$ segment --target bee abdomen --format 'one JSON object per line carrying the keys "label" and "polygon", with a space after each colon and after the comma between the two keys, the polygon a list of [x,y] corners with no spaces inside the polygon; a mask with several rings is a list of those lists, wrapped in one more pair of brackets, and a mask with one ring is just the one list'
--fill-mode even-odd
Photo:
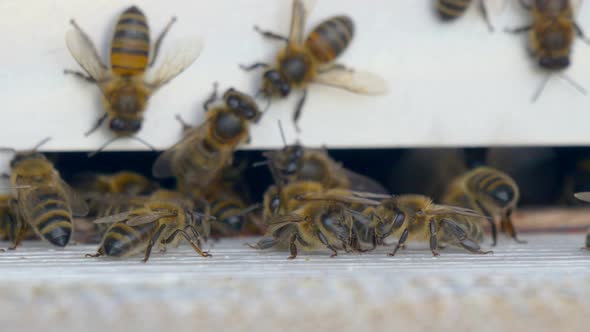
{"label": "bee abdomen", "polygon": [[32,224],[35,225],[40,235],[49,242],[57,246],[62,247],[66,246],[69,241],[70,240],[73,228],[72,220],[72,216],[69,210],[65,209],[65,205],[61,204],[55,204],[51,203],[46,205],[43,209],[39,209],[36,214],[37,216],[33,219]]}
{"label": "bee abdomen", "polygon": [[132,227],[124,223],[116,223],[105,233],[101,247],[107,256],[120,257],[131,255],[145,249],[147,246],[151,232],[155,226],[154,224],[148,224]]}
{"label": "bee abdomen", "polygon": [[472,178],[469,185],[470,189],[481,194],[486,195],[490,198],[500,207],[507,207],[515,201],[517,194],[515,189],[510,180],[500,174],[493,172],[482,172],[482,173]]}
{"label": "bee abdomen", "polygon": [[115,28],[115,32],[112,40],[110,56],[112,71],[118,75],[136,75],[144,72],[148,64],[150,45],[149,27],[146,18],[139,8],[132,6],[121,14]]}
{"label": "bee abdomen", "polygon": [[232,229],[239,230],[241,229],[244,222],[244,216],[240,213],[245,207],[241,202],[229,200],[218,200],[211,203],[211,213],[218,221],[231,227]]}
{"label": "bee abdomen", "polygon": [[309,35],[305,43],[306,48],[310,51],[314,58],[321,63],[327,63],[332,61],[346,49],[353,37],[354,33],[354,25],[352,20],[346,16],[338,16],[325,21],[316,27]]}
{"label": "bee abdomen", "polygon": [[438,0],[437,5],[437,11],[441,19],[446,20],[451,20],[456,18],[460,16],[464,13],[471,2],[471,0]]}

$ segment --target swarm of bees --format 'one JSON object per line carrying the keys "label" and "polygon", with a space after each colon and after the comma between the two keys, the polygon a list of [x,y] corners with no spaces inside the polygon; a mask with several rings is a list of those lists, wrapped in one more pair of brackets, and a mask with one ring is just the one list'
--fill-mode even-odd
{"label": "swarm of bees", "polygon": [[[81,232],[76,241],[99,243],[96,252],[87,254],[88,258],[142,256],[147,262],[155,245],[162,253],[169,246],[178,246],[184,239],[201,258],[213,256],[202,247],[208,239],[228,236],[263,235],[256,243],[248,244],[255,249],[289,249],[289,259],[296,258],[300,250],[328,249],[333,257],[343,252],[361,254],[382,247],[393,247],[387,254],[393,257],[411,241],[426,242],[434,257],[449,246],[484,255],[492,252],[484,249],[485,227],[491,228],[491,246],[497,245],[497,221],[502,232],[521,244],[512,217],[520,197],[519,186],[508,174],[488,166],[471,167],[446,185],[440,202],[421,194],[392,194],[378,182],[345,167],[322,149],[307,148],[299,143],[289,145],[279,122],[284,148],[263,153],[264,161],[256,163],[267,167],[274,183],[264,191],[262,202],[258,203],[247,194],[243,171],[251,165],[234,165],[234,151],[250,140],[250,132],[266,111],[259,106],[257,99],[262,96],[270,104],[275,97],[286,98],[295,90],[301,93],[293,114],[296,129],[312,82],[344,89],[360,95],[380,95],[387,91],[387,83],[376,74],[355,70],[336,61],[351,45],[355,31],[353,19],[345,14],[323,20],[306,35],[305,26],[313,5],[311,0],[293,0],[290,29],[287,36],[255,28],[264,37],[284,43],[273,64],[258,62],[241,68],[247,71],[264,68],[260,87],[254,95],[230,87],[219,97],[218,84],[203,104],[205,119],[201,124],[190,126],[177,116],[182,128],[182,138],[158,156],[152,167],[152,177],[158,179],[174,178],[176,188],[170,189],[142,174],[129,171],[113,173],[78,173],[67,185],[49,159],[38,150],[48,139],[28,151],[2,150],[13,154],[8,175],[10,194],[0,195],[0,238],[11,243],[10,249],[16,249],[26,239],[38,238],[60,248],[73,243],[75,230]],[[64,71],[98,86],[103,98],[104,112],[88,135],[106,123],[113,136],[97,153],[117,138],[130,137],[150,145],[135,135],[140,131],[150,96],[190,66],[203,48],[199,39],[192,39],[160,64],[152,74],[149,69],[155,65],[163,39],[176,21],[173,17],[152,44],[146,16],[137,6],[131,6],[118,17],[110,45],[110,62],[105,64],[89,37],[73,19],[66,35],[66,46],[83,71]],[[531,13],[532,23],[511,32],[528,32],[531,52],[540,67],[552,71],[568,68],[574,36],[585,37],[574,19],[574,7],[568,0],[520,0],[521,5]],[[436,10],[442,20],[451,21],[462,15],[473,1],[467,0],[437,0]],[[484,0],[478,4],[492,31]],[[574,197],[590,202],[590,193],[578,193]],[[590,250],[590,232],[585,247]]]}

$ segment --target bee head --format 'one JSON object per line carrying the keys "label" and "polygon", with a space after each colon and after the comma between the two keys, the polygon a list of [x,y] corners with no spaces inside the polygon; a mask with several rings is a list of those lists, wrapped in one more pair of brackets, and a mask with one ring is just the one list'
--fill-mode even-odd
{"label": "bee head", "polygon": [[263,76],[264,86],[263,90],[266,95],[280,95],[281,97],[285,97],[289,95],[291,91],[291,87],[288,81],[277,69],[271,69],[266,71]]}
{"label": "bee head", "polygon": [[294,175],[298,171],[299,171],[302,165],[301,164],[304,151],[302,146],[298,144],[294,145],[288,146],[283,149],[286,157],[284,166],[280,170],[286,175]]}
{"label": "bee head", "polygon": [[237,114],[241,117],[247,120],[256,120],[260,117],[261,113],[255,101],[251,97],[240,92],[232,88],[230,88],[224,93],[223,98],[227,107]]}
{"label": "bee head", "polygon": [[16,154],[10,162],[10,167],[13,168],[17,167],[21,165],[26,162],[33,161],[47,161],[46,157],[41,153],[39,152],[33,151],[29,151],[27,152],[20,152]]}
{"label": "bee head", "polygon": [[562,57],[541,57],[539,60],[539,64],[542,68],[550,70],[561,70],[566,68],[570,65],[570,61],[568,57],[564,56]]}
{"label": "bee head", "polygon": [[406,213],[398,208],[394,206],[391,210],[391,214],[387,217],[379,220],[376,226],[376,233],[380,239],[384,239],[391,235],[394,231],[402,227],[406,219]]}
{"label": "bee head", "polygon": [[110,120],[109,125],[110,130],[111,130],[119,135],[124,136],[131,135],[137,133],[141,128],[142,122],[142,118],[130,118],[132,119],[117,117],[115,117]]}

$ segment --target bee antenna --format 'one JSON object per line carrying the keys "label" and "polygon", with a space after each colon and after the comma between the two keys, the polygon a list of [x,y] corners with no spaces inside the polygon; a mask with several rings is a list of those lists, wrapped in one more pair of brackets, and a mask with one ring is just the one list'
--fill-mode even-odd
{"label": "bee antenna", "polygon": [[0,147],[0,152],[6,152],[17,153],[16,149],[15,148],[5,147]]}
{"label": "bee antenna", "polygon": [[565,74],[560,74],[560,76],[558,76],[567,82],[578,91],[582,94],[585,95],[587,94],[587,90],[582,86],[576,82],[570,77]]}
{"label": "bee antenna", "polygon": [[87,154],[88,158],[94,157],[96,155],[101,152],[109,145],[115,141],[121,138],[122,137],[117,136],[112,138],[106,142],[96,150],[93,152]]}
{"label": "bee antenna", "polygon": [[536,102],[544,90],[548,83],[551,78],[551,76],[549,75],[547,75],[533,96],[532,100],[531,101],[532,103]]}
{"label": "bee antenna", "polygon": [[157,149],[151,144],[145,140],[141,138],[136,136],[132,136],[131,138],[143,144],[147,147],[153,151],[157,151]]}
{"label": "bee antenna", "polygon": [[263,161],[259,161],[252,164],[251,166],[255,168],[267,165],[269,164],[269,160],[265,160]]}
{"label": "bee antenna", "polygon": [[52,137],[46,137],[37,144],[33,149],[32,148],[33,152],[35,152],[42,146],[52,139]]}

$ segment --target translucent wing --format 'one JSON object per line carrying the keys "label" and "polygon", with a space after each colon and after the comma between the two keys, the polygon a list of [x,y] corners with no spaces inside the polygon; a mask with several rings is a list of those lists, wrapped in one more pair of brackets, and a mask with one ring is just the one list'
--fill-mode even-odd
{"label": "translucent wing", "polygon": [[299,199],[309,201],[313,200],[316,201],[331,201],[350,204],[373,205],[373,206],[381,204],[376,200],[360,197],[355,195],[351,193],[347,194],[345,193],[329,192],[324,193],[309,193],[301,195]]}
{"label": "translucent wing", "polygon": [[203,139],[206,132],[206,123],[197,127],[193,127],[187,130],[180,141],[162,153],[158,157],[152,167],[152,175],[156,178],[160,179],[172,177],[174,176],[174,163],[177,156],[183,153],[183,151],[188,144],[198,144],[199,141]]}
{"label": "translucent wing", "polygon": [[93,78],[98,81],[103,81],[109,77],[109,68],[102,62],[94,45],[90,39],[79,27],[72,19],[71,23],[73,27],[66,34],[66,43],[69,50],[72,55],[82,68]]}
{"label": "translucent wing", "polygon": [[319,74],[314,80],[315,83],[345,89],[355,93],[367,95],[378,95],[385,94],[388,90],[387,83],[379,76],[372,73],[355,71],[347,69],[334,68]]}
{"label": "translucent wing", "polygon": [[445,205],[436,205],[435,207],[425,212],[429,215],[438,215],[453,214],[467,216],[482,218],[487,219],[492,219],[491,217],[487,217],[471,209],[464,208],[455,206]]}
{"label": "translucent wing", "polygon": [[162,218],[173,217],[177,215],[175,212],[169,211],[155,211],[148,213],[139,215],[131,218],[125,223],[130,226],[137,226],[154,222]]}
{"label": "translucent wing", "polygon": [[288,38],[290,42],[297,44],[303,44],[305,36],[304,31],[307,17],[315,5],[316,0],[293,0],[292,14],[290,30]]}
{"label": "translucent wing", "polygon": [[590,202],[590,192],[582,192],[578,193],[576,193],[575,192],[574,197],[582,201],[589,202]]}
{"label": "translucent wing", "polygon": [[130,211],[125,211],[127,212],[123,212],[103,217],[99,218],[95,220],[94,221],[95,224],[106,224],[119,222],[124,221],[128,219],[130,214]]}
{"label": "translucent wing", "polygon": [[65,193],[73,215],[79,217],[88,215],[89,209],[85,201],[76,192],[72,190],[70,186],[62,180],[60,179],[60,183]]}
{"label": "translucent wing", "polygon": [[279,226],[283,224],[302,222],[306,220],[306,218],[300,215],[295,213],[291,213],[291,214],[276,216],[278,217],[273,217],[269,222],[268,226]]}
{"label": "translucent wing", "polygon": [[178,42],[172,51],[167,52],[167,56],[150,77],[147,82],[153,89],[157,89],[167,83],[186,69],[197,59],[203,48],[203,42],[198,38],[192,37]]}
{"label": "translucent wing", "polygon": [[[378,194],[382,194],[387,196],[388,190],[382,185],[376,181],[366,176],[352,171],[342,167],[342,170],[346,175],[350,182],[350,189],[354,191],[366,192]],[[387,197],[379,197],[382,198],[389,198]]]}

